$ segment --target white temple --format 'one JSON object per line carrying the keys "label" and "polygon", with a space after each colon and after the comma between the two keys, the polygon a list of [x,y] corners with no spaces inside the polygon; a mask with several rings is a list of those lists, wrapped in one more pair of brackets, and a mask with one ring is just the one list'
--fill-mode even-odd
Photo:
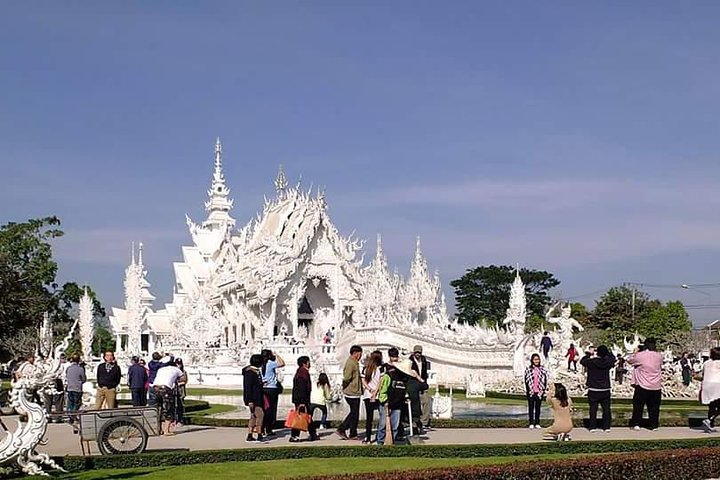
{"label": "white temple", "polygon": [[125,309],[114,308],[110,320],[120,349],[131,355],[161,349],[184,353],[187,363],[206,366],[205,382],[228,383],[208,373],[207,366],[234,365],[247,360],[245,356],[263,346],[280,351],[291,357],[307,353],[328,372],[343,361],[351,344],[356,343],[370,349],[394,346],[409,350],[416,344],[422,344],[441,383],[461,383],[478,368],[494,378],[512,373],[512,346],[524,333],[524,290],[518,275],[519,289],[508,313],[514,315],[508,329],[466,326],[449,319],[438,273],[431,275],[418,239],[408,278],[390,272],[379,235],[374,259],[365,267],[362,257],[363,242],[340,234],[329,217],[324,192],[314,194],[289,185],[281,168],[275,183],[276,197],[265,201],[262,213],[238,230],[231,215],[233,204],[222,169],[222,146],[218,138],[215,148],[214,171],[205,207],[208,217],[199,224],[186,217],[193,245],[182,247],[182,261],[174,264],[175,282],[172,301],[157,311],[152,308],[154,297],[150,292],[140,246],[136,259],[135,248],[125,278]]}

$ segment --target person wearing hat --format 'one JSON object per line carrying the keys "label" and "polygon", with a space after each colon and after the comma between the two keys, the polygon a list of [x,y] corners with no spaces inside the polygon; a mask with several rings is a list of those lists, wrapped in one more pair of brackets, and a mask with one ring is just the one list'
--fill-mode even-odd
{"label": "person wearing hat", "polygon": [[146,406],[147,402],[147,398],[145,392],[145,385],[148,379],[148,375],[147,371],[139,362],[139,356],[133,356],[131,360],[131,365],[128,370],[128,386],[130,390],[132,403],[134,407]]}
{"label": "person wearing hat", "polygon": [[429,428],[431,420],[431,397],[429,394],[429,386],[427,382],[429,374],[430,365],[423,353],[423,348],[420,344],[413,347],[413,353],[411,357],[412,369],[419,375],[422,380],[419,392],[420,421],[423,427]]}

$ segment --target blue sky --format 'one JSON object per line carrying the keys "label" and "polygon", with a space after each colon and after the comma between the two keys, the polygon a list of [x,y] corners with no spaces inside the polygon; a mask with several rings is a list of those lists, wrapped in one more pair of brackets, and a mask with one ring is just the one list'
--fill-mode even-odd
{"label": "blue sky", "polygon": [[[189,242],[183,214],[199,220],[210,179],[214,138],[219,135],[225,147],[225,170],[235,201],[234,215],[242,224],[260,209],[280,163],[291,178],[326,188],[332,217],[345,235],[354,230],[371,244],[376,232],[382,233],[391,263],[406,272],[418,234],[433,269],[438,268],[446,285],[475,264],[521,264],[554,272],[562,282],[558,294],[592,303],[593,292],[627,281],[671,285],[720,282],[720,117],[720,4],[716,2],[427,2],[423,1],[365,2],[5,2],[0,9],[0,115],[0,223],[53,214],[61,216],[67,235],[55,244],[63,278],[93,284],[108,307],[122,303],[122,279],[131,241],[144,241],[152,291],[163,301],[171,294],[171,263],[180,258],[180,246]],[[650,294],[697,304],[720,303],[720,290],[647,289]],[[718,309],[695,309],[690,312],[697,323],[720,317]]]}

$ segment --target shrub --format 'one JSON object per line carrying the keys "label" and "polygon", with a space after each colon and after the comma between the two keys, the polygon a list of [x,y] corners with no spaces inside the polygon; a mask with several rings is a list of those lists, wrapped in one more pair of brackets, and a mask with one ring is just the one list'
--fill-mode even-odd
{"label": "shrub", "polygon": [[720,439],[711,437],[700,439],[612,441],[572,442],[555,442],[516,444],[438,445],[417,445],[369,448],[365,446],[323,446],[303,447],[289,446],[270,448],[254,448],[231,450],[216,450],[164,453],[152,453],[122,456],[64,457],[54,459],[68,470],[74,472],[91,469],[108,469],[159,466],[184,465],[241,461],[257,461],[302,458],[359,457],[409,457],[440,458],[505,457],[525,455],[556,454],[590,454],[624,452],[633,452],[708,447],[720,447]]}
{"label": "shrub", "polygon": [[[463,429],[486,428],[527,428],[527,419],[512,419],[482,418],[480,419],[433,419],[433,428],[454,428]],[[189,417],[187,420],[188,424],[218,427],[232,427],[243,428],[247,427],[248,419],[240,419],[197,417]],[[661,417],[661,427],[675,427],[700,426],[704,416],[679,417]],[[628,419],[615,417],[612,423],[613,427],[628,427]],[[581,428],[585,426],[586,419],[576,417],[573,421],[575,427]],[[542,426],[547,427],[553,422],[549,418],[540,422]],[[338,428],[341,422],[331,422],[331,427]],[[279,422],[274,426],[279,429],[284,428],[283,422]]]}
{"label": "shrub", "polygon": [[[688,398],[684,399],[676,398],[662,398],[662,406],[680,406],[704,408],[698,401],[696,398]],[[487,391],[485,396],[488,398],[507,399],[525,402],[527,397],[523,394],[516,394]],[[612,397],[612,404],[625,405],[632,405],[632,398],[626,398]],[[583,396],[576,396],[572,397],[573,403],[582,405],[587,404],[587,397]]]}
{"label": "shrub", "polygon": [[[468,480],[472,479],[497,480],[528,480],[547,479],[562,480],[595,479],[652,480],[701,479],[716,476],[720,470],[720,448],[698,448],[687,450],[666,450],[628,454],[616,454],[566,460],[544,460],[528,461],[492,466],[468,466],[373,473],[372,477],[377,480]],[[317,480],[364,480],[368,478],[366,473],[312,477]]]}

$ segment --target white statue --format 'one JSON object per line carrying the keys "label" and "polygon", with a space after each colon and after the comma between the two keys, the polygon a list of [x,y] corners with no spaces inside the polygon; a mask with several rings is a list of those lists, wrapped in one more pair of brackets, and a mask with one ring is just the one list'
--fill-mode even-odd
{"label": "white statue", "polygon": [[561,307],[561,313],[559,317],[553,317],[552,315],[557,307],[561,305],[561,302],[556,302],[546,314],[546,322],[557,325],[557,332],[561,340],[563,346],[568,345],[572,343],[573,335],[573,329],[577,329],[579,331],[585,331],[581,324],[571,317],[571,307],[569,303],[566,307]]}
{"label": "white statue", "polygon": [[46,454],[36,452],[37,445],[41,445],[47,429],[47,418],[43,407],[33,401],[33,396],[30,392],[45,392],[51,394],[59,394],[63,392],[55,392],[55,380],[62,375],[62,367],[61,356],[67,348],[77,325],[77,320],[62,343],[55,348],[53,355],[41,361],[36,361],[34,370],[32,375],[23,377],[12,383],[12,390],[10,395],[12,407],[18,412],[27,416],[27,421],[16,420],[17,427],[14,431],[6,430],[6,437],[0,444],[0,466],[15,462],[19,465],[23,472],[29,475],[48,475],[43,469],[43,465],[56,470],[64,471]]}

